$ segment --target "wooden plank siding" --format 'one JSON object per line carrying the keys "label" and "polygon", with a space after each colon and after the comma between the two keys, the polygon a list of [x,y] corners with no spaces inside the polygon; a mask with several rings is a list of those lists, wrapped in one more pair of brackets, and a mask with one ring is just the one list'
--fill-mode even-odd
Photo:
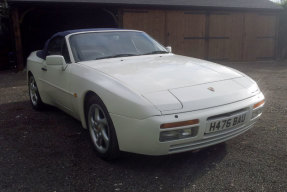
{"label": "wooden plank siding", "polygon": [[209,39],[209,43],[208,60],[223,60],[240,61],[242,56],[242,47],[243,17],[241,14],[227,13],[211,13],[209,17]]}
{"label": "wooden plank siding", "polygon": [[148,33],[164,45],[169,45],[173,47],[173,53],[189,56],[216,61],[251,61],[271,59],[275,59],[276,42],[277,26],[276,28],[277,15],[273,14],[265,14],[258,12],[204,11],[186,10],[125,10],[123,14],[123,27],[125,28],[142,30]]}
{"label": "wooden plank siding", "polygon": [[206,20],[206,14],[203,12],[192,12],[172,11],[168,11],[167,14],[167,44],[172,46],[174,50],[174,53],[200,58],[204,58],[205,54],[205,48],[206,24],[205,26]]}
{"label": "wooden plank siding", "polygon": [[257,40],[257,44],[260,49],[257,49],[256,61],[257,60],[275,59],[275,54],[276,34],[276,17],[275,15],[263,14],[258,14],[257,17],[257,21],[259,26],[258,29],[256,38]]}
{"label": "wooden plank siding", "polygon": [[246,61],[251,61],[271,59],[275,59],[275,52],[276,30],[276,15],[263,14],[249,13],[245,13],[245,17],[244,26],[245,30],[244,35],[244,46],[243,51],[244,49],[243,60]]}
{"label": "wooden plank siding", "polygon": [[158,41],[163,44],[165,44],[166,39],[165,34],[165,13],[164,11],[156,10],[124,10],[123,13],[123,27],[127,29],[134,29],[141,30],[146,32]]}

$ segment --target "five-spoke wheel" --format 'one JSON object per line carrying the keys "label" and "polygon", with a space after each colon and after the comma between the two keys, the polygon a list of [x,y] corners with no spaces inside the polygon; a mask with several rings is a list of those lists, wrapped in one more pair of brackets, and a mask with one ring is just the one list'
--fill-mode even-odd
{"label": "five-spoke wheel", "polygon": [[42,108],[43,107],[43,103],[40,97],[38,89],[34,76],[31,73],[29,76],[28,87],[29,85],[29,94],[31,103],[34,109],[38,109],[37,110]]}
{"label": "five-spoke wheel", "polygon": [[95,104],[94,104],[90,106],[88,118],[89,122],[89,127],[93,143],[94,143],[97,149],[98,150],[103,153],[104,153],[108,150],[110,138],[109,137],[109,126],[103,110],[99,105]]}
{"label": "five-spoke wheel", "polygon": [[104,159],[112,159],[116,158],[119,154],[119,149],[115,130],[112,121],[106,108],[102,101],[98,96],[94,95],[90,96],[86,104],[86,115],[87,123],[92,143],[98,155]]}

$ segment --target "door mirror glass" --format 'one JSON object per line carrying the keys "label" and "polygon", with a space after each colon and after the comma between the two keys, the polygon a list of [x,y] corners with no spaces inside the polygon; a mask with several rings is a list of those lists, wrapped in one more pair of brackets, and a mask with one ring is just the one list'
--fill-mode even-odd
{"label": "door mirror glass", "polygon": [[47,56],[46,59],[46,64],[49,65],[60,65],[64,66],[66,63],[64,57],[60,55],[49,55],[51,56]]}
{"label": "door mirror glass", "polygon": [[166,49],[169,53],[172,53],[172,47],[171,46],[167,46]]}

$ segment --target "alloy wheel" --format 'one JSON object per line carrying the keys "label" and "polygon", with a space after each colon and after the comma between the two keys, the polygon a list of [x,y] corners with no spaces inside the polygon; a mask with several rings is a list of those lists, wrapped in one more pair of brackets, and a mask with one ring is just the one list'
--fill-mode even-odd
{"label": "alloy wheel", "polygon": [[103,110],[99,105],[95,104],[94,104],[90,106],[88,117],[89,126],[89,130],[91,135],[92,140],[97,150],[101,153],[106,153],[108,150],[110,142],[109,131],[109,127],[107,119]]}

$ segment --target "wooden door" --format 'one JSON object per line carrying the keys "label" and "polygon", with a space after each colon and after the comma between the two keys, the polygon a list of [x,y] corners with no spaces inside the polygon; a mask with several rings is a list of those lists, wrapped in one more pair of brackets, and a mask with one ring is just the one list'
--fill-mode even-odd
{"label": "wooden door", "polygon": [[275,52],[276,32],[276,15],[260,14],[258,15],[257,16],[257,21],[260,27],[259,28],[256,39],[258,48],[257,47],[256,57],[257,55],[256,60],[266,60],[275,59]]}
{"label": "wooden door", "polygon": [[250,61],[271,59],[275,59],[276,28],[277,16],[274,14],[264,14],[256,12],[221,12],[215,11],[210,13],[203,11],[194,11],[156,10],[147,10],[135,9],[131,10],[124,10],[123,15],[123,28],[136,29],[145,31],[165,46],[169,45],[173,47],[173,53],[199,58],[213,60],[246,61]]}
{"label": "wooden door", "polygon": [[262,60],[275,59],[275,53],[276,31],[276,15],[265,14],[253,13],[246,13],[245,18],[244,29],[245,27],[244,36],[243,61],[251,61]]}
{"label": "wooden door", "polygon": [[187,11],[167,11],[167,44],[173,47],[174,53],[199,58],[205,58],[205,53],[206,21],[206,16],[205,12]]}
{"label": "wooden door", "polygon": [[165,11],[161,10],[137,10],[133,9],[135,10],[124,10],[123,13],[123,28],[128,29],[134,29],[143,31],[147,33],[159,42],[165,45]]}
{"label": "wooden door", "polygon": [[240,13],[223,13],[217,12],[219,13],[213,13],[209,14],[208,19],[209,26],[208,29],[208,59],[218,61],[216,60],[222,61],[226,60],[233,61],[240,61],[242,58],[242,39],[244,15]]}

